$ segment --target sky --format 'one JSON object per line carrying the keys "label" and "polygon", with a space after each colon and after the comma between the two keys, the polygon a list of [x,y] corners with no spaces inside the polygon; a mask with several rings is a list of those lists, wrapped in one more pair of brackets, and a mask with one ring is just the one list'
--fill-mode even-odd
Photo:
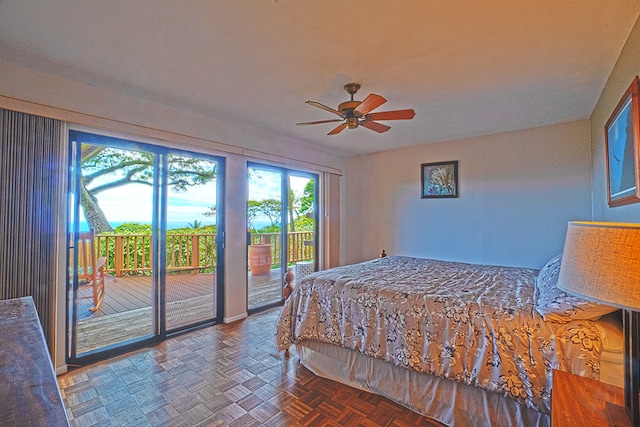
{"label": "sky", "polygon": [[[127,186],[101,192],[96,196],[99,204],[110,223],[135,222],[150,223],[152,216],[152,186],[140,184],[128,184]],[[215,217],[207,217],[202,214],[216,205],[216,182],[210,182],[204,185],[189,187],[186,192],[177,193],[171,190],[169,192],[168,219],[169,225],[180,223],[185,226],[195,221],[199,221],[202,225],[215,224]],[[267,172],[261,171],[261,186],[257,183],[255,179],[251,179],[249,185],[250,199],[259,200],[270,198],[280,199],[280,184],[279,175],[274,175]],[[291,186],[296,194],[301,194],[308,180],[307,178],[291,177]],[[257,218],[254,224],[264,223],[265,225],[270,223],[267,218]]]}

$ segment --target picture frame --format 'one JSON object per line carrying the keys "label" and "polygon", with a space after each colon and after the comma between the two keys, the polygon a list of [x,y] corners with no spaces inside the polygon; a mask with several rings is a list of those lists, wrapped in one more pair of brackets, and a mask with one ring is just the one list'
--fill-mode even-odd
{"label": "picture frame", "polygon": [[429,163],[425,163],[421,164],[421,199],[436,198],[457,198],[459,194],[458,173],[458,160],[454,161],[449,161]]}
{"label": "picture frame", "polygon": [[639,158],[640,152],[639,142],[640,138],[640,110],[639,103],[640,83],[637,75],[622,97],[605,125],[605,140],[606,162],[607,188],[608,203],[610,207],[620,206],[640,202],[640,162]]}

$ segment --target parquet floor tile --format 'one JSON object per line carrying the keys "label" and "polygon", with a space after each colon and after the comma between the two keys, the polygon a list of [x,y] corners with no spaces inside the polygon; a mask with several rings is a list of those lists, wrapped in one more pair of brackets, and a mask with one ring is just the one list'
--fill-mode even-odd
{"label": "parquet floor tile", "polygon": [[411,411],[385,398],[318,377],[301,365],[294,349],[288,359],[276,351],[272,330],[280,309],[274,309],[237,322],[210,327],[171,338],[157,345],[88,366],[74,369],[57,378],[72,427],[109,426],[272,426],[308,426],[312,427],[349,426],[368,427],[391,426],[400,427],[411,426],[442,427],[438,423]]}

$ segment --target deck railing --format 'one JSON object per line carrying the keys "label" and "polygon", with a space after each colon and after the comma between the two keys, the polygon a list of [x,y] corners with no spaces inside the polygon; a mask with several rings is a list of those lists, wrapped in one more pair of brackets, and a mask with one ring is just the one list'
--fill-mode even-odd
{"label": "deck railing", "polygon": [[[104,234],[96,236],[97,257],[107,257],[106,272],[119,277],[129,275],[149,275],[152,269],[151,234]],[[168,270],[192,270],[196,272],[216,268],[216,235],[209,233],[191,233],[189,234],[167,234],[166,239],[167,255],[166,266]],[[313,232],[288,232],[289,250],[287,260],[289,264],[302,261],[314,260]],[[270,243],[274,266],[279,264],[282,245],[279,233],[251,233],[250,243]]]}

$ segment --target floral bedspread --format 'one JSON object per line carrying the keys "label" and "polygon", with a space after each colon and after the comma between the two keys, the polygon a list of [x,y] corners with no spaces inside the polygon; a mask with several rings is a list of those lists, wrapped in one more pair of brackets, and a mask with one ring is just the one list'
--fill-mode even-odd
{"label": "floral bedspread", "polygon": [[551,369],[559,369],[598,379],[601,338],[593,322],[581,320],[562,324],[547,322],[534,310],[536,270],[531,269],[470,264],[391,256],[361,263],[313,273],[301,280],[285,303],[275,328],[276,344],[281,351],[302,340],[315,340],[334,344],[410,369],[439,376],[509,396],[541,412],[549,413],[551,386]]}

